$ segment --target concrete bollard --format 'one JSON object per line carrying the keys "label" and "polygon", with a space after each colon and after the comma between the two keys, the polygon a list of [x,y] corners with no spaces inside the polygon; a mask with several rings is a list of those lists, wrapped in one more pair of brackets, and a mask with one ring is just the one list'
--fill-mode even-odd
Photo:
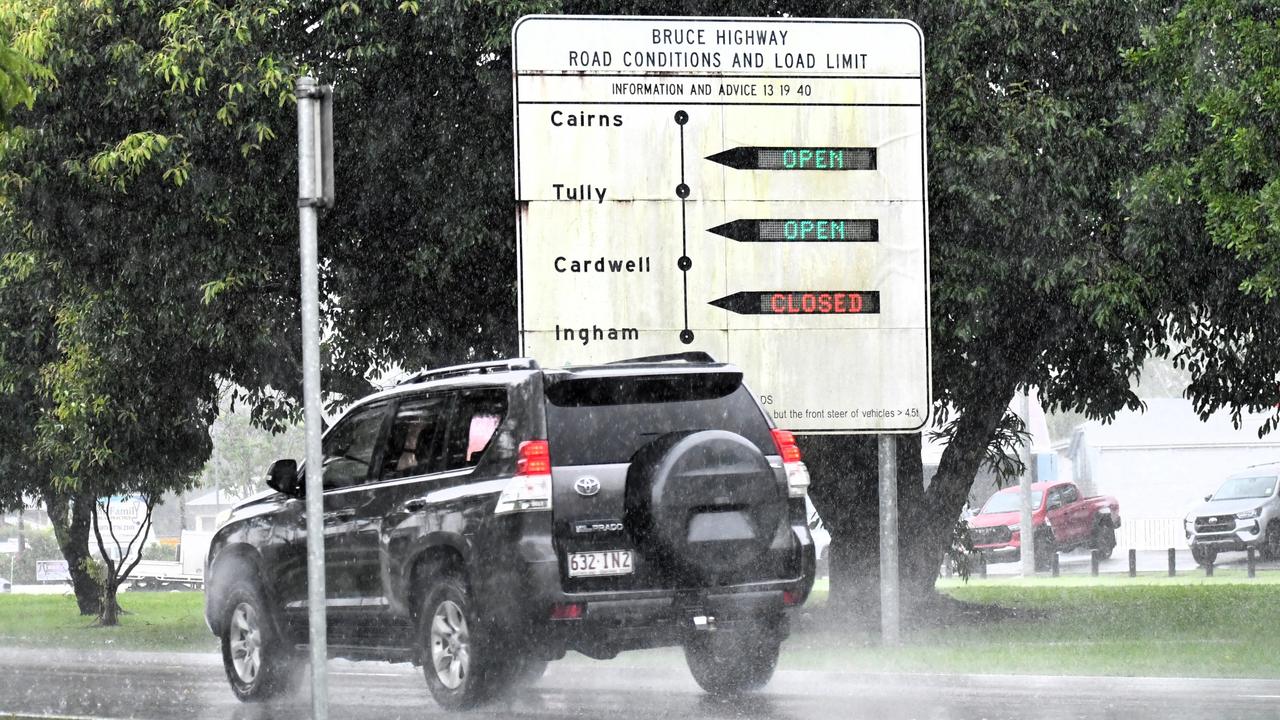
{"label": "concrete bollard", "polygon": [[1247,569],[1248,577],[1252,579],[1256,577],[1256,556],[1254,548],[1251,547],[1247,549]]}
{"label": "concrete bollard", "polygon": [[986,559],[980,559],[978,565],[978,571],[980,579],[986,579],[988,571]]}
{"label": "concrete bollard", "polygon": [[1137,572],[1136,549],[1128,549],[1129,577],[1133,578],[1136,577]]}
{"label": "concrete bollard", "polygon": [[1211,558],[1205,564],[1204,568],[1206,577],[1213,577],[1215,564],[1215,559]]}
{"label": "concrete bollard", "polygon": [[1091,576],[1098,577],[1100,568],[1100,555],[1098,549],[1093,549],[1091,552]]}
{"label": "concrete bollard", "polygon": [[1173,578],[1176,574],[1176,550],[1173,548],[1168,548],[1168,576]]}
{"label": "concrete bollard", "polygon": [[1059,577],[1060,573],[1060,561],[1058,552],[1055,551],[1051,560],[1051,571],[1052,577]]}

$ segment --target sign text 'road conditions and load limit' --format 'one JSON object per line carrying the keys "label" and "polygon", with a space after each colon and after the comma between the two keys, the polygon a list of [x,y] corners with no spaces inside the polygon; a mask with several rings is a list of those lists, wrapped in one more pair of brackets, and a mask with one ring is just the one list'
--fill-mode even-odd
{"label": "sign text 'road conditions and load limit'", "polygon": [[928,262],[925,169],[923,44],[918,27],[906,21],[531,16],[513,29],[521,351],[548,364],[579,364],[698,349],[741,366],[778,425],[802,432],[906,432],[924,427],[930,406]]}

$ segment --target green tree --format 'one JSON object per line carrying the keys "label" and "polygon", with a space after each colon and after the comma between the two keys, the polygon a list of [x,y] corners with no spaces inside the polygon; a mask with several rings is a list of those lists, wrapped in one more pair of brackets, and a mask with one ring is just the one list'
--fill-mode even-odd
{"label": "green tree", "polygon": [[[1280,341],[1280,305],[1275,302],[1280,285],[1280,148],[1274,139],[1280,134],[1280,6],[1251,0],[1189,0],[1151,29],[1129,55],[1145,81],[1130,120],[1144,135],[1143,171],[1133,184],[1127,203],[1133,218],[1127,252],[1140,254],[1159,264],[1184,268],[1159,278],[1161,290],[1169,299],[1174,361],[1193,376],[1186,393],[1203,417],[1221,407],[1231,407],[1238,425],[1241,409],[1260,411],[1275,408],[1280,398],[1280,361],[1273,350]],[[1274,416],[1259,429],[1261,434],[1275,428]]]}

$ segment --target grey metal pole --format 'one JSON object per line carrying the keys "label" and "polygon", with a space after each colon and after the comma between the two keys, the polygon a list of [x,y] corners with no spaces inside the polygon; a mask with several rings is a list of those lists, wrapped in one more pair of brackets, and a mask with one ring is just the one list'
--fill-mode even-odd
{"label": "grey metal pole", "polygon": [[314,78],[305,76],[298,79],[296,85],[299,136],[299,218],[300,236],[305,448],[305,485],[307,548],[308,612],[312,686],[312,717],[316,720],[327,720],[327,650],[324,559],[321,434],[317,214],[314,199],[319,196],[316,167],[317,162],[318,108],[317,84]]}
{"label": "grey metal pole", "polygon": [[879,437],[879,504],[880,526],[880,588],[882,643],[886,646],[896,646],[900,644],[900,606],[899,577],[897,480],[896,436],[882,433]]}
{"label": "grey metal pole", "polygon": [[[1024,469],[1020,479],[1020,518],[1019,522],[1021,537],[1020,549],[1021,573],[1023,577],[1034,577],[1036,569],[1032,498],[1032,478],[1030,444],[1029,437],[1026,445],[1020,445],[1019,452],[1024,464]],[[1029,426],[1029,390],[1022,392],[1020,412],[1023,422]]]}

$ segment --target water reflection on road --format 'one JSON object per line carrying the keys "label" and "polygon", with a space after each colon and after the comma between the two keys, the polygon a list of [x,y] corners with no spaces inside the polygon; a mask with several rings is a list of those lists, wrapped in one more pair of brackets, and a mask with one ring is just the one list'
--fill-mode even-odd
{"label": "water reflection on road", "polygon": [[[562,718],[593,720],[634,718],[738,720],[812,720],[822,718],[893,720],[969,720],[1098,718],[1170,720],[1227,717],[1241,720],[1274,719],[1280,698],[1280,681],[1240,680],[951,675],[780,671],[763,693],[725,700],[702,694],[683,667],[627,667],[625,657],[604,663],[579,658],[553,664],[541,682],[465,716],[472,718]],[[229,692],[217,654],[117,653],[0,649],[0,713],[107,718],[242,720],[302,720],[311,716],[307,693],[290,700],[258,705],[239,704]],[[330,716],[336,720],[385,720],[446,716],[430,698],[420,674],[407,665],[331,662]]]}

